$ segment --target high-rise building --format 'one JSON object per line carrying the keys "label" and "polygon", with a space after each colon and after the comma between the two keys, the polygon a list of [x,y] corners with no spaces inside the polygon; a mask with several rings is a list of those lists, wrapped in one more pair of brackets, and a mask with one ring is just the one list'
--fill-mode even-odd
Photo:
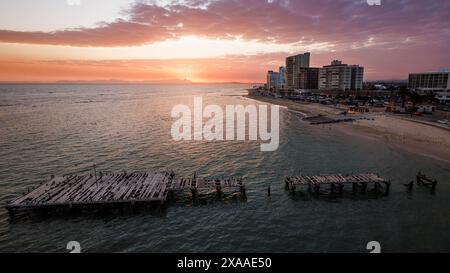
{"label": "high-rise building", "polygon": [[415,91],[424,92],[434,92],[445,91],[450,90],[450,72],[443,71],[441,72],[417,73],[413,74],[409,74],[408,84],[408,88]]}
{"label": "high-rise building", "polygon": [[271,70],[267,72],[267,88],[269,89],[280,86],[279,85],[279,73]]}
{"label": "high-rise building", "polygon": [[286,59],[286,87],[290,89],[293,89],[300,88],[299,83],[300,69],[303,68],[308,68],[310,65],[310,53],[306,53],[288,57]]}
{"label": "high-rise building", "polygon": [[298,89],[302,89],[309,90],[314,90],[318,89],[319,77],[319,68],[313,68],[310,67],[306,68],[300,68],[299,81]]}
{"label": "high-rise building", "polygon": [[284,67],[280,67],[278,72],[270,71],[268,71],[267,76],[267,87],[268,89],[275,88],[284,88],[285,84],[285,71],[286,71]]}
{"label": "high-rise building", "polygon": [[335,60],[329,65],[325,66],[319,70],[319,89],[326,90],[339,90],[343,91],[352,90],[362,90],[364,71],[364,67],[357,65],[351,65],[343,64],[341,61]]}
{"label": "high-rise building", "polygon": [[364,67],[362,67],[358,65],[350,65],[351,73],[351,81],[350,90],[362,90],[363,86],[364,74]]}

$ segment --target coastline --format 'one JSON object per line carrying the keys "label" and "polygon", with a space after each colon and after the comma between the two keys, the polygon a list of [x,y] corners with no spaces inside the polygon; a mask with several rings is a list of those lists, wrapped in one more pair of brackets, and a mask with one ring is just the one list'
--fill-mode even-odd
{"label": "coastline", "polygon": [[243,97],[245,98],[267,103],[274,104],[286,107],[292,111],[299,112],[306,116],[326,115],[335,115],[343,111],[338,109],[317,104],[302,102],[298,102],[290,100],[277,98],[272,98],[260,96],[244,95]]}
{"label": "coastline", "polygon": [[[450,130],[424,123],[384,114],[373,115],[375,114],[366,114],[374,120],[359,120],[349,123],[341,123],[330,126],[341,132],[351,136],[371,138],[379,141],[394,148],[399,149],[443,162],[450,167]],[[297,102],[284,99],[255,96],[246,95],[245,98],[267,103],[276,104],[287,107],[290,111],[300,112],[307,116],[324,115],[335,115],[342,111],[338,109],[320,104],[312,103]]]}

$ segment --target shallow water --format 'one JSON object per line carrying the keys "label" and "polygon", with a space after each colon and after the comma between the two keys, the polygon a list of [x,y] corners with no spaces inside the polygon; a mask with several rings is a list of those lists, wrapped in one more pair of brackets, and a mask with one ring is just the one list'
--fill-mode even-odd
{"label": "shallow water", "polygon": [[[0,85],[0,203],[4,204],[51,174],[88,173],[95,163],[101,171],[141,171],[167,168],[176,170],[180,175],[244,175],[247,191],[248,201],[212,201],[207,204],[192,205],[184,203],[172,204],[164,212],[144,211],[137,213],[118,213],[56,217],[28,216],[10,222],[6,209],[0,209],[0,252],[66,252],[65,247],[68,241],[79,241],[84,252],[365,252],[367,242],[375,240],[380,242],[384,252],[450,252],[450,170],[440,162],[391,148],[378,141],[344,134],[328,126],[312,127],[301,121],[301,115],[281,109],[280,126],[280,148],[275,152],[260,152],[259,142],[173,142],[169,131],[174,120],[170,117],[171,108],[178,103],[192,105],[194,95],[201,95],[205,104],[246,104],[255,102],[241,97],[246,85]],[[365,196],[331,199],[302,196],[291,197],[284,189],[283,176],[299,172],[311,174],[327,173],[375,172],[393,181],[390,196],[376,198]],[[436,178],[440,182],[434,195],[426,188],[415,188],[411,195],[407,193],[403,184],[413,179],[418,170]],[[270,184],[273,195],[268,199],[266,192]]]}

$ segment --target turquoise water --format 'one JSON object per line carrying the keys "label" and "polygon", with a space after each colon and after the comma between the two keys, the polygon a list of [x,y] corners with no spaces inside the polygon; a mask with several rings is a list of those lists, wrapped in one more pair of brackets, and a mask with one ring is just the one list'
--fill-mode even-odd
{"label": "turquoise water", "polygon": [[[84,252],[365,252],[367,241],[380,241],[384,252],[450,252],[450,170],[447,164],[391,148],[382,142],[344,134],[329,127],[312,127],[303,122],[298,114],[282,109],[280,119],[280,148],[275,152],[260,152],[260,142],[173,142],[169,131],[174,120],[170,116],[171,108],[178,103],[192,105],[194,95],[201,95],[205,104],[247,104],[256,102],[242,98],[246,85],[0,85],[0,201],[2,205],[44,178],[54,174],[58,175],[91,172],[93,162],[103,171],[142,171],[153,169],[172,168],[182,175],[239,175],[244,177],[248,192],[248,201],[225,200],[194,205],[183,203],[172,204],[164,212],[144,211],[136,213],[118,213],[52,217],[31,215],[10,222],[6,209],[0,208],[0,252],[65,252],[67,241],[79,241]],[[391,194],[386,197],[374,198],[370,196],[348,197],[340,199],[317,198],[299,195],[292,197],[284,190],[283,176],[299,172],[311,174],[326,173],[376,172],[392,181]],[[407,193],[403,184],[413,179],[418,170],[437,178],[440,183],[434,195],[424,188],[415,188],[411,195]],[[273,195],[268,199],[266,192],[270,184]]]}

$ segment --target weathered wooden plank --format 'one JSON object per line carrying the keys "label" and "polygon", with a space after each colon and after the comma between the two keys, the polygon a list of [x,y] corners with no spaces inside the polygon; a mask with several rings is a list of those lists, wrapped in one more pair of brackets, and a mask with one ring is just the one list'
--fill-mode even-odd
{"label": "weathered wooden plank", "polygon": [[239,188],[243,185],[242,179],[233,177],[217,179],[211,178],[202,178],[196,177],[196,179],[186,178],[174,178],[174,173],[164,172],[154,172],[152,173],[142,173],[102,174],[96,178],[92,175],[78,176],[73,175],[60,177],[53,177],[48,181],[42,183],[30,192],[16,199],[7,205],[8,208],[31,207],[36,207],[60,205],[94,204],[111,203],[119,203],[140,201],[144,202],[155,201],[165,201],[170,190],[190,190],[194,187],[200,189],[206,189],[210,190],[220,186],[224,189],[229,188]]}

